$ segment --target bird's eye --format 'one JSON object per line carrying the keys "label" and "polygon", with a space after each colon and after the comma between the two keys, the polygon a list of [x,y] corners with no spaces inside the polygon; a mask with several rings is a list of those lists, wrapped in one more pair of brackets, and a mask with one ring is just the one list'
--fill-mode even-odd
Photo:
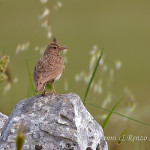
{"label": "bird's eye", "polygon": [[58,48],[56,47],[55,45],[54,49]]}

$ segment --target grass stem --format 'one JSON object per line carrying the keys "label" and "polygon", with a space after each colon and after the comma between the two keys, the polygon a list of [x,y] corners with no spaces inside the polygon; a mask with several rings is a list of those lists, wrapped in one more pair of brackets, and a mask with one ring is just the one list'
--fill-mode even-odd
{"label": "grass stem", "polygon": [[[138,120],[124,115],[114,111],[112,113],[120,116],[128,119],[134,121],[138,123],[140,123],[144,125],[150,126],[150,124],[148,123],[144,123],[146,122],[140,121]],[[87,102],[85,103],[95,107],[102,109],[106,111],[110,112],[112,111],[108,109],[100,106],[97,106],[97,105],[90,102]]]}
{"label": "grass stem", "polygon": [[86,99],[89,92],[90,87],[94,78],[96,72],[100,61],[102,57],[103,52],[103,48],[102,51],[99,57],[98,58],[97,63],[96,61],[96,65],[93,72],[87,87],[86,90],[83,100],[83,104],[85,105]]}
{"label": "grass stem", "polygon": [[31,73],[29,67],[28,62],[29,61],[25,60],[26,67],[27,69],[30,82],[32,88],[32,92],[34,96],[36,95],[34,85],[32,79]]}
{"label": "grass stem", "polygon": [[116,108],[120,103],[122,100],[121,98],[114,106],[107,116],[102,125],[103,130],[104,129],[106,125],[112,114]]}

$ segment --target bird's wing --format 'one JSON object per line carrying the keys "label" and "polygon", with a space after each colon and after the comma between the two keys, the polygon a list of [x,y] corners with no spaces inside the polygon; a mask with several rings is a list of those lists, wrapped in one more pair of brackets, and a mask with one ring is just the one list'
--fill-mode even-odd
{"label": "bird's wing", "polygon": [[47,55],[44,55],[39,61],[36,67],[35,66],[35,71],[37,75],[36,76],[37,80],[40,79],[44,81],[45,82],[51,81],[52,80],[58,76],[61,74],[59,73],[62,73],[65,68],[64,64],[62,60],[58,60],[61,58],[59,57]]}
{"label": "bird's wing", "polygon": [[48,59],[46,55],[41,58],[40,59],[35,67],[34,72],[34,82],[36,87],[38,87],[38,86],[41,81],[44,85],[44,81],[42,79],[42,75],[45,67],[44,66],[48,64],[46,63],[47,59]]}
{"label": "bird's wing", "polygon": [[63,66],[59,64],[55,64],[53,63],[49,66],[48,67],[44,73],[43,71],[43,78],[47,79],[47,81],[50,81],[54,79],[60,75],[63,71],[64,70],[64,66]]}

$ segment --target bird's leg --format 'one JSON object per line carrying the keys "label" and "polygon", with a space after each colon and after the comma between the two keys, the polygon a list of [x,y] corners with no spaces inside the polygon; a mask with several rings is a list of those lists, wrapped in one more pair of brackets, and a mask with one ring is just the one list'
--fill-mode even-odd
{"label": "bird's leg", "polygon": [[56,94],[56,93],[53,83],[54,81],[51,83],[53,88],[53,92],[52,95]]}
{"label": "bird's leg", "polygon": [[45,91],[45,90],[44,88],[44,93],[41,95],[45,96],[49,94],[49,93]]}

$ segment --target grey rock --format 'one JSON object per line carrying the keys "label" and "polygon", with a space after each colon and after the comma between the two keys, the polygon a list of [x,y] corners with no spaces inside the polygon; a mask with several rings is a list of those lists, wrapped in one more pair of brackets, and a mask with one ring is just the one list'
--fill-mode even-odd
{"label": "grey rock", "polygon": [[0,138],[1,136],[2,128],[7,120],[8,118],[9,117],[5,115],[0,112]]}
{"label": "grey rock", "polygon": [[18,130],[19,126],[24,126],[26,130],[26,138],[23,150],[106,150],[108,149],[106,141],[105,142],[103,131],[101,127],[93,118],[84,106],[79,96],[75,94],[71,93],[70,94],[54,95],[55,96],[50,95],[46,96],[37,96],[25,99],[18,103],[15,107],[9,118],[3,127],[2,131],[2,135],[0,141],[0,150],[6,150],[10,149],[12,150],[16,150],[15,145],[15,140]]}

